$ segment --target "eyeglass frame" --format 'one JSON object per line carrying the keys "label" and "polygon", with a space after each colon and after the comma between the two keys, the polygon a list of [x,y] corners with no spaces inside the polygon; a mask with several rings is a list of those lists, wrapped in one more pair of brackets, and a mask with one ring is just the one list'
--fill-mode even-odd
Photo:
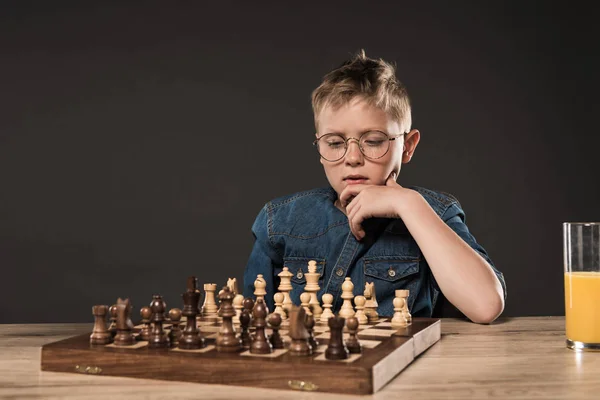
{"label": "eyeglass frame", "polygon": [[[392,136],[387,133],[383,131],[377,130],[370,130],[364,132],[360,135],[358,139],[353,137],[345,138],[342,134],[333,132],[331,133],[327,133],[314,140],[312,144],[317,147],[317,151],[320,157],[327,161],[331,162],[335,162],[341,160],[346,156],[349,146],[349,141],[353,140],[357,141],[357,145],[362,155],[366,158],[372,160],[380,159],[384,157],[389,151],[390,147],[389,142],[395,140],[400,137],[406,135],[406,131],[397,135]],[[383,134],[387,137],[388,141],[388,148],[384,154],[379,157],[375,158],[367,156],[364,152],[362,147],[360,143],[361,138],[366,134],[372,132],[378,132]],[[318,148],[318,144],[319,140],[325,137],[334,135],[339,136],[344,139],[345,150],[343,154],[340,158],[334,160],[330,160],[322,156]]]}

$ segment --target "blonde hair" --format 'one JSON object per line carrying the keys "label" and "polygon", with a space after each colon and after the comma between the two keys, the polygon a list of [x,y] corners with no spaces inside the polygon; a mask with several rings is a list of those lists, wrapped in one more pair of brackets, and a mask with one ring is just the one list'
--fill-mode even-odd
{"label": "blonde hair", "polygon": [[364,99],[367,103],[385,111],[392,118],[399,123],[402,132],[409,132],[412,123],[410,102],[406,88],[395,76],[395,66],[381,59],[377,60],[366,57],[365,51],[361,49],[353,58],[345,62],[339,67],[324,75],[322,83],[312,92],[312,103],[315,125],[318,130],[318,116],[327,105],[336,109],[357,97]]}

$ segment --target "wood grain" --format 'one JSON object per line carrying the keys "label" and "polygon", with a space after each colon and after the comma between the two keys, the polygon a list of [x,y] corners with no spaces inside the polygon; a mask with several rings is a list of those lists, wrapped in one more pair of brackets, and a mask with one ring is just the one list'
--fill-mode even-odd
{"label": "wood grain", "polygon": [[564,317],[527,317],[502,319],[490,325],[478,325],[462,320],[442,319],[442,339],[428,350],[379,392],[371,396],[355,396],[201,384],[57,373],[40,371],[40,347],[44,344],[90,331],[91,324],[0,325],[0,397],[59,399],[155,399],[172,398],[191,399],[208,397],[216,399],[313,399],[333,400],[354,399],[479,399],[488,398],[511,399],[597,399],[600,392],[600,353],[577,353],[565,347]]}

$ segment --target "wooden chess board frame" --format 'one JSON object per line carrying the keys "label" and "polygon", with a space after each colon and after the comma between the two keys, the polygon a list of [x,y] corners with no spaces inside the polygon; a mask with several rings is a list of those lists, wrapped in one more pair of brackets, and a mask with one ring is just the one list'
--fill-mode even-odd
{"label": "wooden chess board frame", "polygon": [[[90,334],[84,334],[44,345],[41,352],[41,370],[46,371],[93,374],[126,377],[282,389],[310,390],[335,393],[358,394],[371,394],[377,392],[421,354],[441,339],[441,320],[433,318],[415,318],[407,328],[393,329],[387,317],[361,327],[358,336],[363,346],[362,354],[350,355],[349,359],[340,361],[324,360],[324,354],[329,334],[327,326],[322,324],[315,325],[315,336],[321,345],[312,356],[290,356],[285,348],[269,355],[252,355],[247,351],[236,353],[219,353],[214,346],[219,323],[199,322],[208,347],[199,350],[161,349],[149,349],[143,341],[129,347],[116,347],[112,345],[90,345],[89,340]],[[280,331],[284,339],[288,339],[283,325]]]}

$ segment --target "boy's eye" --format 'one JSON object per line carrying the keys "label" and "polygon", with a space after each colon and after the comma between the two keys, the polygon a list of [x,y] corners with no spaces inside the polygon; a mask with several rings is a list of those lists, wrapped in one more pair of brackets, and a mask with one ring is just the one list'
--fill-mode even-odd
{"label": "boy's eye", "polygon": [[336,147],[343,146],[344,142],[342,141],[331,141],[326,143],[329,145],[327,146],[332,147]]}
{"label": "boy's eye", "polygon": [[368,140],[364,143],[368,146],[373,147],[377,147],[383,145],[384,141],[382,140]]}

